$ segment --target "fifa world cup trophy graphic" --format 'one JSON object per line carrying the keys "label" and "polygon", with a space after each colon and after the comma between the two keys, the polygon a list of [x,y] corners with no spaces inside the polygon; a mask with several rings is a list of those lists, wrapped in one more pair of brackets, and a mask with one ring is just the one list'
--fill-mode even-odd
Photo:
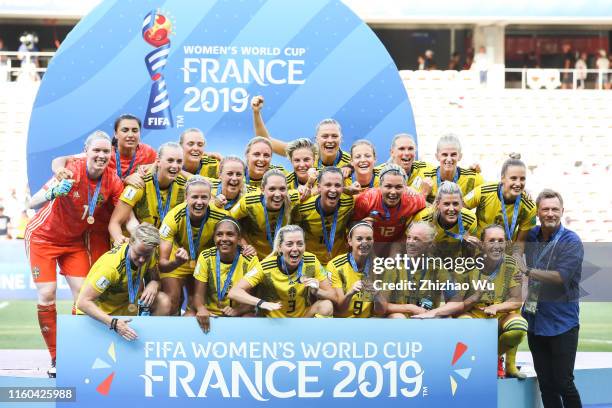
{"label": "fifa world cup trophy graphic", "polygon": [[165,67],[170,50],[170,45],[169,35],[172,29],[172,24],[168,18],[154,10],[148,13],[143,20],[142,34],[145,41],[156,49],[146,55],[145,61],[150,77],[154,81],[151,90],[144,122],[144,127],[150,129],[165,129],[173,126],[169,95],[164,77],[162,73]]}

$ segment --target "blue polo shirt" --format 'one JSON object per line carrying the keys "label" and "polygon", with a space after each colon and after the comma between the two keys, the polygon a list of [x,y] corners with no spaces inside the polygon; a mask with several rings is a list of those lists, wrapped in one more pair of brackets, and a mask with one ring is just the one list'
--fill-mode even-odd
{"label": "blue polo shirt", "polygon": [[[576,233],[561,226],[554,232],[548,241],[544,241],[541,234],[541,227],[538,226],[530,230],[526,241],[525,254],[528,267],[559,272],[563,281],[562,284],[541,283],[536,314],[527,313],[524,309],[522,313],[528,323],[528,331],[533,334],[541,336],[555,336],[566,332],[579,325],[579,285],[581,277],[584,252],[582,241]],[[558,234],[561,234],[555,244],[554,242]],[[544,250],[550,244],[555,246]]]}

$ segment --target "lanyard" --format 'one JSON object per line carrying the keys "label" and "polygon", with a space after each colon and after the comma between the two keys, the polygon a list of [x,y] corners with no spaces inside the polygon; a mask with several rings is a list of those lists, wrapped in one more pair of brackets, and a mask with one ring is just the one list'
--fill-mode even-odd
{"label": "lanyard", "polygon": [[364,278],[368,279],[371,266],[371,258],[368,256],[364,265],[364,267],[363,271],[360,271],[356,262],[351,252],[348,255],[348,259],[349,263],[355,272],[363,274]]}
{"label": "lanyard", "polygon": [[226,295],[238,262],[240,255],[239,249],[238,251],[237,249],[234,259],[228,272],[224,284],[221,290],[221,275],[220,254],[217,248],[216,255],[216,267],[217,289],[217,296],[218,302],[222,302]]}
{"label": "lanyard", "polygon": [[507,217],[505,204],[502,192],[502,185],[498,189],[498,195],[501,205],[502,213],[504,222],[504,226],[507,238],[507,240],[512,241],[512,236],[516,227],[519,211],[521,195],[517,196],[514,204],[512,220],[511,226],[509,228],[508,221],[508,217]]}
{"label": "lanyard", "polygon": [[462,218],[461,211],[459,211],[458,219],[457,223],[459,231],[459,234],[453,233],[452,231],[444,229],[445,236],[446,235],[462,242],[464,237],[464,228]]}
{"label": "lanyard", "polygon": [[[497,275],[500,271],[501,267],[504,262],[504,259],[502,255],[502,258],[498,263],[495,269],[491,274],[487,276],[487,281],[489,282],[493,282]],[[478,280],[480,280],[482,275],[482,270],[480,270],[479,273]]]}
{"label": "lanyard", "polygon": [[[295,280],[289,279],[289,284],[298,283],[300,283],[300,280],[302,276],[303,258],[298,265],[297,270],[297,275]],[[286,264],[282,255],[280,257],[280,261],[282,272],[290,278],[291,274],[287,269],[287,268]]]}
{"label": "lanyard", "polygon": [[[376,176],[374,172],[372,172],[371,180],[369,184],[369,188],[373,188],[374,187],[374,183],[375,179]],[[352,175],[352,179],[353,183],[357,181],[355,176],[355,172],[353,172]]]}
{"label": "lanyard", "polygon": [[[439,187],[441,183],[440,167],[438,167],[436,171],[437,177],[437,187]],[[453,177],[453,183],[457,183],[459,176],[459,168],[457,167],[455,171],[455,173]]]}
{"label": "lanyard", "polygon": [[191,260],[195,260],[197,255],[196,251],[198,251],[203,230],[204,230],[204,226],[209,216],[210,210],[208,206],[206,212],[206,213],[200,223],[198,234],[196,239],[194,242],[193,236],[192,229],[189,212],[188,204],[185,208],[186,210],[186,226],[187,230],[188,240],[190,255]]}
{"label": "lanyard", "polygon": [[90,194],[89,177],[89,172],[86,166],[87,185],[88,191],[87,189],[88,199],[88,218],[87,222],[93,225],[93,217],[94,213],[101,187],[102,177],[104,176],[100,176],[100,177],[96,184],[96,187],[92,196]]}
{"label": "lanyard", "polygon": [[[119,150],[118,147],[116,150],[115,148],[116,168],[117,174],[120,179],[123,179],[122,172],[121,167],[122,169]],[[135,151],[132,157],[127,171],[125,175],[125,177],[129,176],[131,173],[133,166],[135,162],[136,155],[136,151]]]}
{"label": "lanyard", "polygon": [[[230,210],[234,205],[239,197],[239,194],[237,197],[231,200],[227,199],[227,197],[226,196],[227,201],[226,205],[224,207],[225,210]],[[222,194],[222,184],[220,180],[218,186],[217,184],[217,189],[216,194],[217,196],[221,194]]]}
{"label": "lanyard", "polygon": [[168,186],[167,198],[164,206],[163,201],[161,195],[159,183],[157,178],[157,174],[153,174],[153,181],[156,193],[157,201],[157,208],[160,220],[163,220],[168,212],[169,211],[172,191],[173,186],[173,182]]}
{"label": "lanyard", "polygon": [[[262,193],[260,201],[263,207],[266,231],[266,236],[268,241],[271,249],[273,246],[273,237],[270,226],[265,198]],[[285,208],[284,203],[279,212],[274,233],[278,232],[278,230],[282,227],[282,223],[284,215]]]}
{"label": "lanyard", "polygon": [[[339,163],[342,156],[342,153],[340,149],[339,149],[335,158],[332,166],[328,166],[331,167],[337,167],[338,163]],[[318,167],[325,167],[325,166],[322,161],[321,157],[319,157],[318,163]]]}
{"label": "lanyard", "polygon": [[325,215],[320,203],[321,198],[320,196],[315,200],[315,205],[316,209],[320,216],[324,241],[328,254],[331,254],[333,247],[336,235],[336,231],[339,209],[339,205],[334,209],[333,219],[331,227],[329,234],[328,234],[325,221]]}
{"label": "lanyard", "polygon": [[[555,236],[552,241],[548,242],[540,252],[536,259],[534,267],[542,267],[541,263],[546,255],[552,255],[552,251],[553,251],[561,236],[564,230],[563,224],[561,225]],[[548,269],[548,266],[545,268]]]}
{"label": "lanyard", "polygon": [[134,286],[132,278],[131,263],[129,253],[129,243],[125,250],[125,265],[128,284],[128,289],[129,303],[134,305],[136,296],[138,292],[140,284],[140,280],[141,267],[138,268],[137,283],[135,287]]}

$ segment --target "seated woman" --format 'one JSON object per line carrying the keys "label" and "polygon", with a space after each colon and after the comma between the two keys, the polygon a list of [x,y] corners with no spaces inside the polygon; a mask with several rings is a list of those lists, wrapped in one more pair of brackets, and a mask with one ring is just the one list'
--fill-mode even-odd
{"label": "seated woman", "polygon": [[[496,318],[498,322],[498,332],[499,336],[498,347],[498,376],[502,378],[507,377],[525,378],[524,374],[519,372],[515,364],[517,348],[527,333],[527,321],[519,314],[522,303],[521,294],[521,281],[522,275],[514,258],[504,253],[506,245],[505,232],[502,226],[493,224],[484,228],[481,237],[484,257],[484,266],[481,270],[475,269],[469,273],[469,277],[471,289],[466,295],[464,303],[464,312],[459,318]],[[504,371],[502,357],[506,353],[505,372]],[[479,280],[483,286],[475,288]]]}
{"label": "seated woman", "polygon": [[[420,318],[449,317],[455,315],[463,310],[463,293],[454,287],[454,283],[463,281],[461,276],[444,268],[442,264],[429,261],[440,258],[431,258],[435,231],[431,225],[426,222],[421,221],[412,223],[407,232],[405,244],[407,259],[408,263],[383,274],[381,284],[389,283],[404,284],[404,288],[395,290],[387,296],[383,297],[381,309],[388,318],[400,318],[413,317]],[[439,290],[441,283],[445,283],[445,290]]]}
{"label": "seated woman", "polygon": [[[306,252],[306,248],[303,230],[299,226],[289,225],[279,229],[274,242],[274,248],[272,254],[261,262],[260,266],[252,270],[230,290],[229,299],[240,303],[254,306],[262,312],[264,316],[277,318],[288,317],[331,317],[333,313],[333,304],[336,300],[336,295],[326,272],[314,254]],[[258,297],[248,294],[253,288],[257,288]]]}
{"label": "seated woman", "polygon": [[233,302],[227,297],[229,290],[250,271],[258,267],[259,263],[257,256],[246,256],[241,253],[240,243],[241,230],[236,220],[230,217],[223,217],[215,226],[213,236],[215,247],[204,250],[200,254],[194,271],[195,285],[193,302],[198,322],[203,330],[207,332],[209,328],[209,315],[230,317],[243,316],[253,311],[254,307]]}

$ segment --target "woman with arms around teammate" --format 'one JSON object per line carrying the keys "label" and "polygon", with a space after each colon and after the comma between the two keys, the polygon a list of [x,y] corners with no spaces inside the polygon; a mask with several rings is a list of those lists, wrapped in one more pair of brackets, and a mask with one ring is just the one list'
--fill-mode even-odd
{"label": "woman with arms around teammate", "polygon": [[90,267],[90,258],[86,243],[86,235],[101,212],[111,212],[121,193],[123,185],[113,170],[108,167],[111,155],[111,140],[103,131],[96,131],[85,140],[85,157],[71,160],[67,168],[72,178],[58,181],[55,177],[47,183],[44,189],[33,195],[31,203],[32,208],[42,207],[30,221],[26,229],[25,243],[33,278],[38,294],[38,317],[41,330],[52,359],[52,368],[48,375],[55,376],[56,340],[56,298],[57,280],[56,271],[59,265],[60,273],[65,276],[70,287],[75,301]]}
{"label": "woman with arms around teammate", "polygon": [[183,162],[183,155],[180,146],[173,142],[168,142],[159,147],[156,166],[149,168],[143,178],[144,186],[140,187],[128,184],[124,189],[120,199],[112,214],[108,227],[111,236],[116,246],[128,241],[123,234],[123,227],[126,226],[129,231],[128,223],[133,214],[139,223],[147,222],[159,228],[166,214],[173,208],[184,201],[186,180],[181,174],[181,169]]}

